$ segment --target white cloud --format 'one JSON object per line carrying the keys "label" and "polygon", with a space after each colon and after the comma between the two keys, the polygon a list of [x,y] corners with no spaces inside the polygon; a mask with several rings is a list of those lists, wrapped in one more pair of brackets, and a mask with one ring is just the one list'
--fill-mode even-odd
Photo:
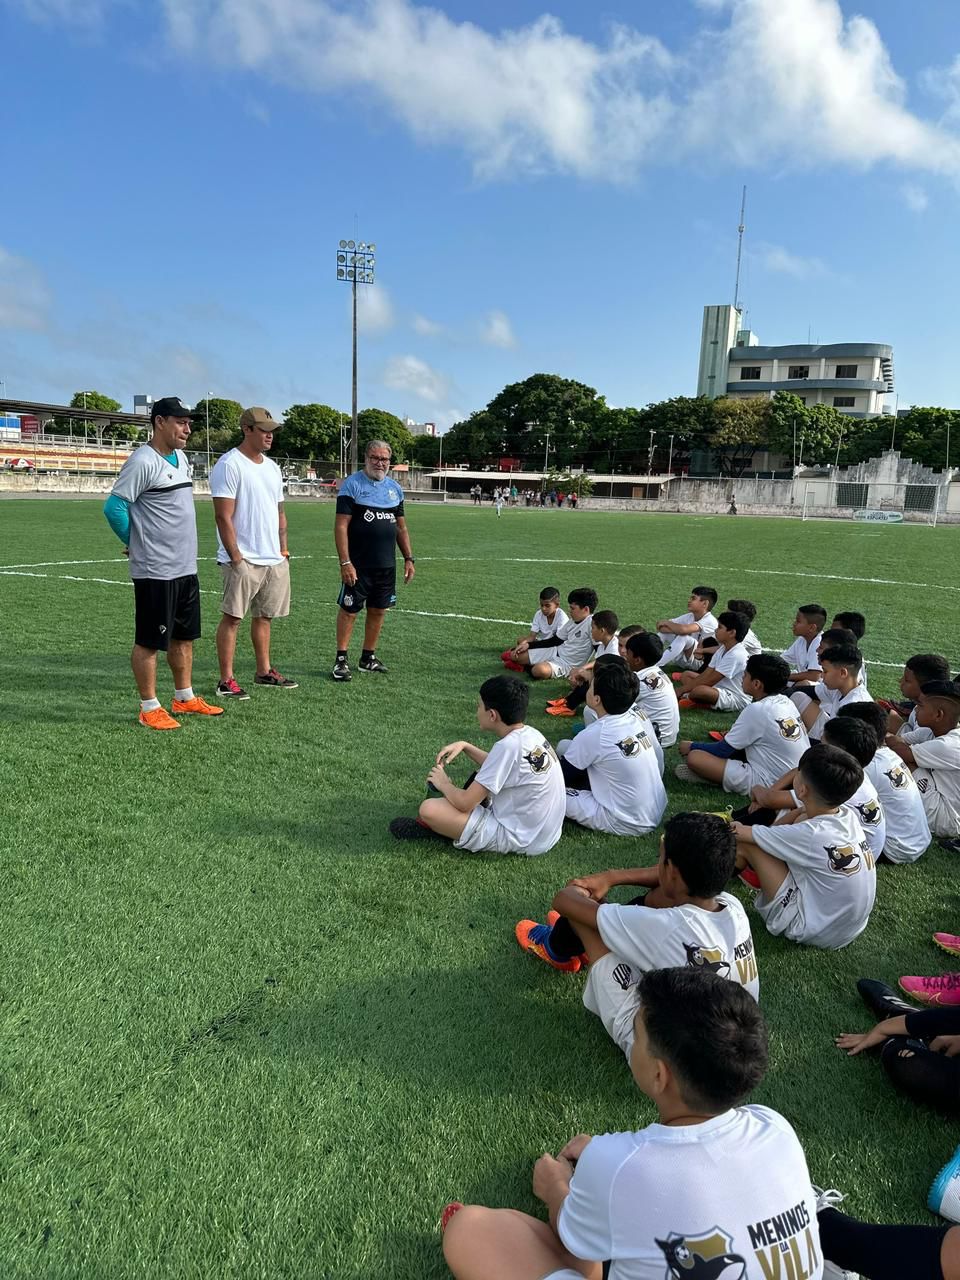
{"label": "white cloud", "polygon": [[814,276],[823,276],[829,274],[828,268],[819,258],[801,256],[779,245],[760,242],[747,253],[767,271],[791,276],[795,278],[808,278]]}
{"label": "white cloud", "polygon": [[395,356],[389,360],[384,371],[383,380],[386,385],[397,390],[405,391],[430,404],[437,404],[446,397],[449,387],[448,380],[424,361],[413,355]]}
{"label": "white cloud", "polygon": [[423,336],[438,336],[444,332],[443,326],[419,314],[414,314],[412,321],[412,326],[415,332]]}
{"label": "white cloud", "polygon": [[46,329],[51,301],[44,279],[39,269],[27,260],[14,255],[0,247],[0,329],[40,331]]}
{"label": "white cloud", "polygon": [[517,342],[509,318],[505,313],[499,310],[492,310],[483,318],[480,328],[481,340],[484,344],[505,349],[511,349],[517,346]]}
{"label": "white cloud", "polygon": [[358,328],[368,334],[385,332],[393,327],[394,323],[393,307],[387,291],[378,284],[373,284],[358,287]]}
{"label": "white cloud", "polygon": [[942,121],[951,125],[960,124],[960,55],[958,55],[948,67],[927,69],[921,76],[921,82],[928,91],[945,102],[945,108]]}
{"label": "white cloud", "polygon": [[906,183],[901,188],[901,195],[908,208],[915,213],[922,213],[928,208],[929,200],[927,193],[923,188],[913,183]]}

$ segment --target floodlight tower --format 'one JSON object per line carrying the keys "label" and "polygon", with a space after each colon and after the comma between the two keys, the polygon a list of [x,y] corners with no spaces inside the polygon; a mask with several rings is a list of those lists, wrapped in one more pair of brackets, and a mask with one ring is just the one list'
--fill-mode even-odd
{"label": "floodlight tower", "polygon": [[358,465],[357,350],[357,285],[374,283],[375,244],[340,239],[337,252],[337,279],[351,283],[352,293],[352,430],[350,448],[350,465],[352,472],[358,470]]}

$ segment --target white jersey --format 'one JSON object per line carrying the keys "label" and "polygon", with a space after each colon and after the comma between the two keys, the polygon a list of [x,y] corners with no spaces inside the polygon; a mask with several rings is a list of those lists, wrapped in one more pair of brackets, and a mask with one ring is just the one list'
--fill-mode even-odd
{"label": "white jersey", "polygon": [[714,651],[707,668],[720,673],[721,679],[714,684],[714,688],[727,690],[737,695],[744,696],[742,682],[748,656],[743,642],[739,642],[727,649],[721,645]]}
{"label": "white jersey", "polygon": [[665,650],[674,644],[678,644],[681,648],[694,646],[706,636],[711,636],[715,635],[718,623],[713,613],[709,611],[697,620],[691,611],[670,619],[674,623],[685,625],[697,624],[698,631],[684,635],[678,635],[666,632],[657,632],[663,642]]}
{"label": "white jersey", "polygon": [[793,671],[798,672],[813,670],[820,671],[821,667],[817,651],[820,643],[820,632],[809,641],[801,637],[797,637],[788,649],[782,652],[782,656],[788,663]]}
{"label": "white jersey", "polygon": [[760,1105],[745,1105],[698,1124],[670,1126],[655,1123],[638,1132],[602,1134],[591,1139],[580,1156],[558,1218],[559,1240],[578,1259],[610,1259],[609,1280],[669,1280],[682,1277],[727,1280],[785,1280],[789,1277],[821,1280],[823,1269],[815,1202],[803,1149],[790,1124],[779,1113]]}
{"label": "white jersey", "polygon": [[[284,499],[282,474],[280,468],[272,459],[264,457],[260,463],[255,463],[234,447],[219,459],[210,473],[210,491],[214,498],[234,499],[233,522],[238,548],[244,560],[255,565],[275,565],[282,563],[279,534],[279,508]],[[217,561],[221,564],[229,563],[230,557],[225,549],[218,528],[217,535],[218,548]]]}
{"label": "white jersey", "polygon": [[642,835],[657,827],[666,808],[667,797],[658,766],[652,725],[628,711],[618,715],[605,715],[588,725],[575,737],[564,756],[571,765],[588,771],[591,792],[608,817],[610,833],[621,835]]}
{"label": "white jersey", "polygon": [[601,656],[619,656],[619,641],[616,633],[609,641],[602,643],[598,643],[594,644],[593,649],[592,662]]}
{"label": "white jersey", "polygon": [[739,900],[731,894],[721,893],[716,897],[721,909],[710,912],[692,904],[654,909],[639,905],[601,904],[597,913],[597,928],[604,943],[618,958],[644,973],[653,969],[689,966],[708,970],[743,985],[755,999],[759,999],[759,979],[748,917]]}
{"label": "white jersey", "polygon": [[570,619],[556,632],[559,660],[570,668],[578,667],[589,659],[593,651],[592,628],[592,615],[588,615],[578,623]]}
{"label": "white jersey", "polygon": [[864,685],[858,685],[846,693],[824,687],[824,692],[819,701],[820,711],[809,732],[810,737],[818,740],[822,737],[824,729],[828,721],[836,716],[841,707],[857,703],[874,701]]}
{"label": "white jersey", "polygon": [[[876,894],[876,873],[873,857],[854,811],[841,807],[837,812],[791,823],[752,827],[754,843],[786,864],[790,874],[775,899],[768,902],[761,892],[754,904],[773,932],[783,932],[791,940],[825,948],[843,948],[865,929]],[[794,908],[782,930],[777,919],[786,904]],[[793,900],[789,905],[783,901],[789,895]]]}
{"label": "white jersey", "polygon": [[565,787],[558,759],[552,747],[538,729],[525,725],[508,733],[496,742],[477,772],[475,780],[490,793],[489,808],[494,818],[509,834],[517,852],[536,854],[547,852],[559,839],[563,824]]}
{"label": "white jersey", "polygon": [[563,609],[557,608],[552,620],[548,621],[540,609],[536,612],[531,623],[531,631],[538,639],[543,640],[551,638],[564,626],[570,621]]}
{"label": "white jersey", "polygon": [[898,731],[896,735],[911,746],[917,742],[924,742],[933,738],[933,731],[928,727],[918,726],[916,722],[916,707],[915,705],[907,719]]}
{"label": "white jersey", "polygon": [[748,657],[758,655],[763,652],[763,645],[751,627],[742,642],[747,653]]}
{"label": "white jersey", "polygon": [[876,788],[886,821],[886,838],[884,852],[888,860],[897,863],[913,862],[921,856],[930,844],[931,836],[920,793],[911,771],[894,751],[882,745],[865,769],[866,774]]}
{"label": "white jersey", "polygon": [[768,787],[785,773],[797,768],[801,756],[810,745],[809,738],[793,702],[784,693],[765,697],[745,707],[727,733],[725,739],[726,745],[744,751],[756,784]]}
{"label": "white jersey", "polygon": [[665,748],[674,745],[678,737],[680,722],[678,700],[673,683],[660,669],[658,664],[636,672],[639,683],[639,693],[633,708],[643,711],[655,726],[661,747]]}
{"label": "white jersey", "polygon": [[952,825],[960,830],[960,728],[955,728],[943,735],[912,744],[912,750],[918,767],[914,771],[914,777],[925,802],[928,794],[939,794],[941,810],[945,809]]}
{"label": "white jersey", "polygon": [[851,798],[843,807],[852,810],[859,821],[864,839],[867,841],[875,861],[883,853],[886,840],[886,824],[884,810],[878,798],[877,789],[864,769],[864,781]]}

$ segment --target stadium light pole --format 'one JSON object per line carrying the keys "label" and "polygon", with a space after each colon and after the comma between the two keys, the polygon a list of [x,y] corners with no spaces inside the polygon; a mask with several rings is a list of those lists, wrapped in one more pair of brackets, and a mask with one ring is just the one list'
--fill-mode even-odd
{"label": "stadium light pole", "polygon": [[208,480],[210,473],[211,454],[210,447],[210,432],[209,411],[211,391],[206,393],[205,405],[206,427],[206,469]]}
{"label": "stadium light pole", "polygon": [[668,474],[672,475],[672,461],[674,446],[674,434],[670,434],[669,439]]}
{"label": "stadium light pole", "polygon": [[358,471],[358,411],[357,407],[358,363],[357,285],[374,283],[375,244],[341,239],[338,244],[337,255],[337,280],[351,283],[352,297],[352,430],[350,448],[350,465],[353,472]]}

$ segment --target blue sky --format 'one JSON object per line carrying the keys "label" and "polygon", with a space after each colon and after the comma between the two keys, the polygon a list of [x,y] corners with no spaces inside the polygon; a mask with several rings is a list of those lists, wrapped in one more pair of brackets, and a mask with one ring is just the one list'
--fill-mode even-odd
{"label": "blue sky", "polygon": [[378,285],[364,297],[360,402],[449,426],[514,381],[543,370],[582,379],[619,406],[695,392],[701,306],[732,300],[740,190],[749,187],[742,297],[762,342],[892,342],[900,402],[960,406],[957,228],[960,198],[960,10],[953,1],[690,0],[599,4],[448,0],[432,10],[405,0],[0,0],[4,216],[0,223],[0,380],[11,397],[58,401],[93,386],[129,404],[136,391],[195,400],[210,392],[278,410],[309,399],[350,407],[349,290],[335,281],[336,242],[355,233],[378,244]]}

